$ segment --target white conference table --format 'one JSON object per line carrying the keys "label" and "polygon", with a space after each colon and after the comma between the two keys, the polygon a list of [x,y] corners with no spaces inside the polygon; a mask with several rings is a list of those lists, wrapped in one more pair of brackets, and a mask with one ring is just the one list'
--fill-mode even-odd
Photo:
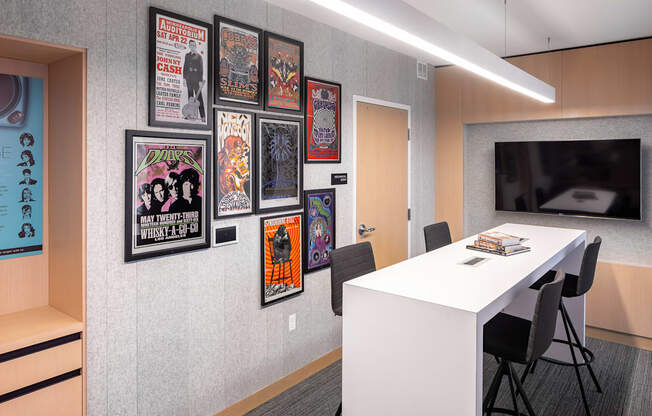
{"label": "white conference table", "polygon": [[[502,310],[531,320],[537,293],[528,287],[549,270],[561,268],[568,273],[578,274],[586,241],[586,232],[581,230],[514,224],[504,224],[493,229],[528,239],[523,245],[531,247],[531,252],[505,257],[466,249],[465,245],[473,243],[475,235],[441,248],[346,282],[343,291],[343,392],[342,413],[348,416],[367,415],[481,415],[482,399],[483,325]],[[580,337],[584,343],[585,305],[583,296],[564,301]],[[568,346],[554,343],[546,356],[569,360]],[[458,264],[474,256],[489,259],[475,266]],[[560,318],[558,318],[555,338],[566,338]]]}

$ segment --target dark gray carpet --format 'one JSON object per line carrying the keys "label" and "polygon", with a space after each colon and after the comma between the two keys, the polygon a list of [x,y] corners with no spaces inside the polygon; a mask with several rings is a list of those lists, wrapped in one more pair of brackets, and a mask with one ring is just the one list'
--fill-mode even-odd
{"label": "dark gray carpet", "polygon": [[[587,370],[581,369],[592,416],[652,416],[652,352],[587,337],[588,346],[594,353],[596,357],[593,367],[604,391],[601,395],[595,390]],[[247,416],[331,416],[335,414],[341,398],[341,361],[339,361],[248,413]],[[534,409],[537,415],[583,416],[584,412],[575,374],[572,367],[563,367],[539,361],[535,373],[528,376],[524,387],[530,398]],[[484,388],[485,394],[498,365],[493,358],[485,355],[484,364]],[[512,408],[507,379],[504,378],[496,407]],[[524,407],[519,400],[519,410],[525,411]],[[522,367],[518,366],[519,375],[522,371]]]}

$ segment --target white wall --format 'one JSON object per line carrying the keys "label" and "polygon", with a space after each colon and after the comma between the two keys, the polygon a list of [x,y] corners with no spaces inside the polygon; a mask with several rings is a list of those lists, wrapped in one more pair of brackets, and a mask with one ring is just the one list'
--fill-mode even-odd
{"label": "white wall", "polygon": [[[123,260],[124,222],[124,129],[147,129],[148,77],[148,5],[152,5],[212,23],[213,14],[218,14],[305,41],[305,74],[339,82],[343,85],[342,120],[343,146],[342,165],[305,165],[305,189],[330,186],[330,172],[352,172],[352,95],[360,95],[412,105],[412,229],[413,255],[424,251],[422,227],[434,221],[434,82],[416,80],[415,60],[269,5],[261,0],[159,1],[109,0],[1,0],[0,33],[88,48],[88,275],[87,279],[88,415],[209,415],[217,412],[341,345],[341,320],[331,313],[329,270],[306,275],[304,294],[264,309],[260,309],[259,216],[238,219],[241,235],[238,245],[125,264]],[[337,188],[337,245],[351,244],[352,186],[348,185]],[[297,331],[287,333],[287,316],[297,312]]]}

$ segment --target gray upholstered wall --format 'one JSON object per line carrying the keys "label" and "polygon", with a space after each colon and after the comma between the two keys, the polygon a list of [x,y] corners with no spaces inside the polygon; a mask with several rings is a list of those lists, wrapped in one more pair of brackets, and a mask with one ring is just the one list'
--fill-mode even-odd
{"label": "gray upholstered wall", "polygon": [[[464,161],[464,229],[467,236],[506,222],[527,223],[539,225],[586,229],[591,240],[596,234],[604,238],[599,259],[606,261],[647,266],[652,266],[652,214],[648,211],[652,205],[652,116],[632,116],[582,119],[521,122],[469,125],[465,126]],[[499,141],[554,140],[577,139],[600,139],[605,138],[641,138],[643,151],[642,167],[643,173],[642,189],[643,221],[631,221],[562,217],[552,215],[499,212],[494,211],[494,142]]]}
{"label": "gray upholstered wall", "polygon": [[[434,82],[416,80],[414,60],[256,0],[139,1],[135,0],[1,0],[0,33],[88,48],[88,274],[87,279],[88,415],[212,415],[341,345],[341,320],[331,315],[329,271],[323,271],[305,276],[305,292],[297,297],[262,310],[259,305],[259,216],[239,219],[241,244],[128,264],[123,263],[124,197],[124,129],[147,129],[147,88],[148,8],[149,4],[210,22],[215,13],[305,41],[305,74],[343,83],[343,156],[341,165],[307,165],[305,169],[305,189],[330,186],[330,172],[352,172],[352,96],[356,94],[411,105],[413,110],[412,175],[412,229],[413,255],[423,252],[422,226],[434,220]],[[350,185],[337,187],[337,245],[351,244],[352,189]],[[297,330],[288,334],[287,323],[290,313],[297,313]]]}

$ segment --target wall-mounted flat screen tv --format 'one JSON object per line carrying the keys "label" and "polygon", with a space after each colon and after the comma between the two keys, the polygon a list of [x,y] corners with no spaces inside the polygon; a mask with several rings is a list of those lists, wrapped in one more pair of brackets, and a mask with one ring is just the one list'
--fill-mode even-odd
{"label": "wall-mounted flat screen tv", "polygon": [[521,142],[495,142],[495,209],[499,211],[558,214],[634,220],[641,220],[641,139],[618,139],[612,140],[525,141]]}

